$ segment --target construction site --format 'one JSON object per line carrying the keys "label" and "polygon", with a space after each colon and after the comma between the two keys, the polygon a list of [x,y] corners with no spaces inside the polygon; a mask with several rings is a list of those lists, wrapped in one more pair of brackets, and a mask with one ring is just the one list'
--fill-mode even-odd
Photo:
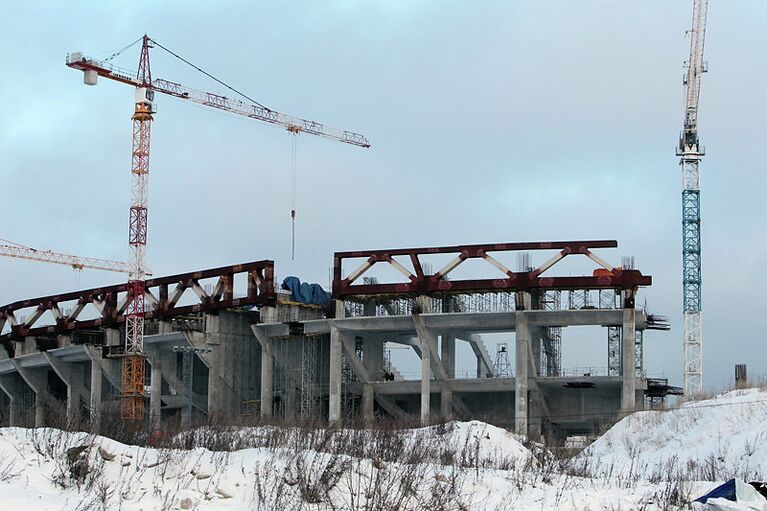
{"label": "construction site", "polygon": [[[697,119],[701,75],[707,70],[703,57],[707,0],[695,0],[690,52],[685,71],[685,112],[677,152],[683,175],[683,327],[671,334],[668,316],[650,313],[641,292],[654,284],[651,275],[635,267],[634,258],[616,252],[622,233],[599,240],[499,240],[485,244],[465,243],[457,234],[453,245],[404,248],[363,248],[316,255],[333,268],[330,288],[300,282],[304,275],[288,276],[263,246],[257,260],[171,275],[152,275],[147,258],[151,126],[157,114],[156,103],[161,96],[287,130],[295,145],[296,136],[317,137],[365,150],[372,144],[365,135],[277,112],[254,100],[146,35],[107,58],[92,58],[80,51],[66,55],[66,66],[81,73],[87,86],[102,82],[135,89],[130,167],[129,258],[126,263],[51,252],[4,241],[2,255],[37,261],[127,274],[126,283],[89,289],[65,290],[0,306],[0,411],[4,425],[42,427],[62,419],[98,433],[102,417],[119,415],[125,422],[149,431],[221,420],[242,422],[279,419],[365,425],[385,419],[425,425],[456,419],[479,419],[532,439],[563,443],[568,437],[594,435],[629,413],[662,404],[668,396],[695,396],[702,391],[700,192],[699,165],[705,153],[698,140]],[[153,75],[149,52],[163,51],[217,81],[232,97],[201,91]],[[682,384],[656,375],[644,362],[645,344],[664,343],[681,334],[685,356]],[[571,329],[586,326],[595,329],[602,348],[591,354],[588,366],[573,367],[561,348]],[[118,68],[111,59],[130,49],[140,49],[137,71]],[[457,371],[457,352],[468,354],[471,371]],[[575,276],[562,262],[578,258],[583,271]],[[295,195],[292,191],[292,250],[295,257]]]}

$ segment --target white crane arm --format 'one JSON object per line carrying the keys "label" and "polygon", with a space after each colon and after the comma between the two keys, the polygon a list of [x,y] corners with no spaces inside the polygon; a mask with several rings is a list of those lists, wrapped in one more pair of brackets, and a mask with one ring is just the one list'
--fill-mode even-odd
{"label": "white crane arm", "polygon": [[40,250],[16,244],[0,244],[0,256],[4,256],[71,266],[74,269],[81,270],[85,268],[117,272],[128,273],[129,271],[127,263],[116,261],[101,259],[87,258],[45,250]]}

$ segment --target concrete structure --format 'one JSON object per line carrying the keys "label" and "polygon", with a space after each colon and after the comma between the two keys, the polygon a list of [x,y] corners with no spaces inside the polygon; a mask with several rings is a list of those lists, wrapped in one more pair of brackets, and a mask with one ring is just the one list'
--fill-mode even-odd
{"label": "concrete structure", "polygon": [[[145,345],[149,364],[147,425],[153,429],[216,419],[239,420],[278,417],[292,419],[371,422],[383,417],[424,423],[454,418],[479,418],[513,428],[517,433],[537,439],[589,433],[642,406],[647,385],[637,360],[638,332],[659,327],[655,318],[634,307],[637,288],[650,282],[636,270],[614,269],[589,252],[584,242],[571,242],[552,247],[562,253],[538,267],[521,272],[506,271],[511,285],[497,279],[490,281],[444,281],[450,269],[425,276],[417,263],[409,281],[395,289],[376,289],[375,279],[367,281],[362,292],[338,280],[334,284],[335,299],[328,308],[298,303],[286,292],[275,293],[257,306],[235,304],[232,293],[222,306],[196,311],[185,306],[182,313],[159,315],[150,320]],[[40,426],[62,420],[99,430],[119,396],[120,360],[114,357],[121,337],[119,328],[102,326],[93,342],[86,342],[74,322],[74,332],[65,332],[33,336],[18,328],[9,335],[13,355],[0,361],[0,408],[9,424]],[[598,374],[591,370],[568,374],[562,370],[559,348],[552,352],[550,330],[585,325],[620,330],[620,374]],[[603,269],[588,277],[545,278],[539,276],[570,252],[586,255],[599,263]],[[513,373],[497,377],[482,336],[501,333],[515,340]],[[402,379],[388,357],[388,346],[403,345],[420,359],[418,379]],[[618,299],[596,301],[605,307],[593,308],[585,298],[574,308],[552,307],[547,294],[556,293],[556,304],[564,303],[559,294],[615,292]],[[456,348],[465,342],[477,373],[463,379],[456,374]],[[214,296],[224,296],[226,285],[209,292],[193,278],[183,285],[200,299],[200,310]],[[185,364],[177,348],[189,346],[211,351],[192,354],[192,364]],[[464,259],[485,253],[461,247]],[[430,291],[428,282],[417,282],[423,276],[441,288]],[[160,293],[169,302],[173,296],[167,289]],[[607,358],[607,349],[594,361]]]}

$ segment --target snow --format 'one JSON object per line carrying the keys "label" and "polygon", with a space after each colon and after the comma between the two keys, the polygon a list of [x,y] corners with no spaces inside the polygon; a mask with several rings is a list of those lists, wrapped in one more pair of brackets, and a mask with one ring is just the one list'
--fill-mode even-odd
{"label": "snow", "polygon": [[[167,439],[175,448],[151,448],[127,445],[99,436],[48,429],[0,428],[0,500],[7,509],[79,511],[105,509],[132,511],[161,509],[230,510],[309,510],[342,509],[470,509],[480,511],[528,509],[596,510],[607,509],[674,509],[674,503],[688,502],[735,475],[759,477],[767,467],[764,425],[767,421],[767,393],[757,390],[731,392],[664,412],[639,412],[623,419],[572,461],[559,459],[537,446],[527,447],[508,431],[475,420],[407,430],[365,431],[259,427],[224,430],[205,428]],[[67,454],[70,447],[86,446],[81,456]],[[77,467],[86,467],[77,478]]]}
{"label": "snow", "polygon": [[681,473],[692,479],[716,481],[739,477],[747,481],[764,480],[767,476],[767,395],[765,389],[752,388],[727,392],[709,399],[685,403],[677,409],[666,411],[648,411],[638,412],[624,418],[582,452],[580,459],[598,476],[632,477],[636,475],[645,479],[656,480],[671,473]]}

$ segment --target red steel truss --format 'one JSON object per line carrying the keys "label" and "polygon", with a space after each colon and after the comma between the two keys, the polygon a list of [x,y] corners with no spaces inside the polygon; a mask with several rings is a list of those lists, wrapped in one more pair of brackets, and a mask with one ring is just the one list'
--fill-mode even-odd
{"label": "red steel truss", "polygon": [[[334,258],[333,298],[338,299],[351,298],[356,296],[387,295],[412,296],[449,293],[475,293],[497,291],[520,291],[532,289],[606,289],[632,290],[640,286],[650,286],[653,279],[637,270],[613,267],[593,253],[591,249],[618,247],[615,240],[586,241],[530,242],[380,250],[336,252]],[[498,252],[516,252],[537,250],[560,250],[557,254],[538,267],[530,271],[512,271],[491,255]],[[589,276],[540,276],[567,256],[581,253],[593,260],[599,267]],[[448,275],[467,259],[482,259],[507,276],[493,279],[448,280]],[[387,263],[401,273],[407,280],[399,283],[354,284],[376,263]],[[455,258],[433,274],[424,274],[421,257],[434,254],[455,254]],[[343,260],[365,258],[364,262],[353,271],[344,275]],[[404,265],[396,256],[408,256],[410,269]]]}
{"label": "red steel truss", "polygon": [[[271,259],[145,280],[144,293],[138,299],[142,301],[145,319],[156,319],[198,312],[214,311],[234,307],[271,304],[275,301],[274,282],[274,263]],[[9,323],[11,327],[10,332],[0,336],[0,341],[9,349],[11,340],[21,339],[27,336],[59,334],[77,330],[120,325],[131,312],[129,308],[137,303],[128,296],[129,284],[121,284],[19,301],[0,307],[0,331]],[[100,318],[84,320],[78,319],[88,304],[93,305],[100,313]],[[49,310],[56,321],[54,325],[35,326],[39,319]],[[241,274],[247,274],[247,289],[235,290],[235,277]],[[186,295],[196,297],[196,303],[189,305],[177,305],[186,291],[192,291]],[[199,282],[200,280],[218,278],[209,294]],[[71,311],[65,312],[61,306],[67,302],[73,303]],[[26,309],[32,310],[23,321],[18,313]],[[138,287],[130,289],[134,294]]]}

